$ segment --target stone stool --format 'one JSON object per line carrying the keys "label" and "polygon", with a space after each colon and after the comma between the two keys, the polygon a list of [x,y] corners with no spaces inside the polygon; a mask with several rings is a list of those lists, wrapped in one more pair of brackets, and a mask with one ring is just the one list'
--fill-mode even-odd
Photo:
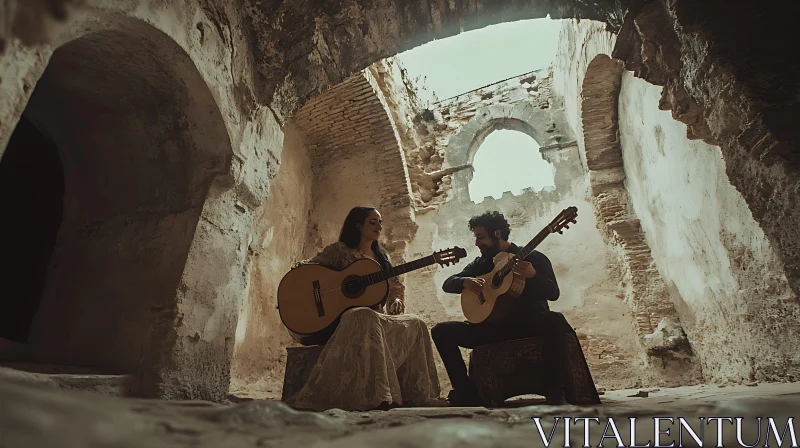
{"label": "stone stool", "polygon": [[318,345],[315,346],[287,347],[287,357],[281,401],[285,401],[301,390],[307,381],[314,366],[324,346]]}
{"label": "stone stool", "polygon": [[[545,387],[544,376],[540,373],[545,366],[541,338],[527,338],[498,343],[482,345],[475,348],[470,355],[469,374],[486,406],[497,407],[510,397],[527,394],[544,395]],[[566,401],[574,405],[589,405],[601,403],[576,334],[572,332],[565,335],[567,348],[567,360],[569,375],[564,382],[564,390]]]}

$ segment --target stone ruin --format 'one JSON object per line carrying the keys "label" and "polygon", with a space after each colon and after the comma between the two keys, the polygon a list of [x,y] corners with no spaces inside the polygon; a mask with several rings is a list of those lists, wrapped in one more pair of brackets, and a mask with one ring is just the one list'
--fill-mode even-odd
{"label": "stone ruin", "polygon": [[[454,245],[473,249],[465,221],[486,208],[502,210],[512,221],[512,239],[525,242],[565,206],[578,205],[581,219],[575,228],[542,244],[564,288],[556,306],[577,329],[598,387],[609,388],[794,380],[800,372],[798,302],[800,287],[796,58],[774,54],[781,38],[791,38],[776,5],[734,6],[715,0],[689,8],[690,1],[426,2],[276,2],[193,0],[183,2],[3,1],[0,24],[0,181],[5,217],[1,223],[7,262],[0,327],[0,361],[23,370],[50,368],[124,377],[123,395],[222,402],[232,395],[268,398],[279,396],[286,348],[294,343],[283,329],[275,307],[276,286],[289,267],[334,239],[346,211],[356,204],[373,204],[383,212],[388,230],[384,243],[396,263]],[[555,65],[426,106],[392,55],[428,41],[498,22],[546,16],[564,20]],[[535,140],[554,171],[555,187],[473,203],[467,195],[474,157],[487,135],[502,128],[523,132]],[[404,277],[406,308],[432,324],[459,316],[458,304],[437,286],[458,267],[424,269]]]}

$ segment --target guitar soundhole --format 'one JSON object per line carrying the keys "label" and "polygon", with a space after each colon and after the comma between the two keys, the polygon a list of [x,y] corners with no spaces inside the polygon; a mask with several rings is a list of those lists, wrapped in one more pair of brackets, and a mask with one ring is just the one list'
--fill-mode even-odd
{"label": "guitar soundhole", "polygon": [[356,275],[350,275],[343,280],[342,287],[342,292],[345,297],[352,299],[358,298],[364,293],[365,287],[361,277]]}
{"label": "guitar soundhole", "polygon": [[498,273],[497,273],[493,276],[492,281],[492,285],[495,289],[499,287],[502,283],[503,281],[503,277]]}

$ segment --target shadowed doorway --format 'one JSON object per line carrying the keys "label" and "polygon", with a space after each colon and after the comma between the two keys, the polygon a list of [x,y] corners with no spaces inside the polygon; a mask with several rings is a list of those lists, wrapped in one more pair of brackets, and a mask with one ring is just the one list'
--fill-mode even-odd
{"label": "shadowed doorway", "polygon": [[33,318],[41,300],[49,262],[52,254],[62,217],[64,189],[64,171],[55,143],[32,122],[23,114],[0,161],[0,206],[4,215],[0,222],[0,248],[5,266],[0,272],[4,292],[0,296],[0,336],[15,342],[26,342]]}

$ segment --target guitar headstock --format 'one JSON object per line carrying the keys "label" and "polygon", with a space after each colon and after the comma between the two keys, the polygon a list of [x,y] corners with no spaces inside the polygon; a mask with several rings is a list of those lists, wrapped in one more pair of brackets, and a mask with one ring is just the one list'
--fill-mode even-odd
{"label": "guitar headstock", "polygon": [[550,223],[548,227],[551,233],[556,233],[563,234],[563,229],[568,229],[570,224],[576,224],[577,211],[577,207],[572,206],[565,209]]}
{"label": "guitar headstock", "polygon": [[455,248],[442,250],[434,253],[433,256],[435,261],[442,266],[447,266],[451,264],[455,264],[461,259],[466,257],[467,253],[465,249],[458,247],[453,247]]}

